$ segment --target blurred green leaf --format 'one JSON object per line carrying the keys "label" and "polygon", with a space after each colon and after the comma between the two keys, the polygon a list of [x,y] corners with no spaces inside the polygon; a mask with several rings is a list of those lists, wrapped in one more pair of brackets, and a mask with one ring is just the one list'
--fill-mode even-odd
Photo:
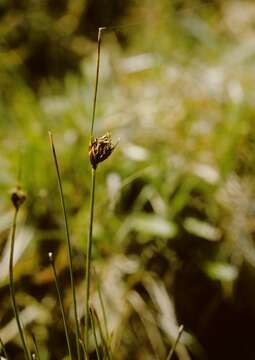
{"label": "blurred green leaf", "polygon": [[204,269],[206,273],[210,278],[214,280],[225,281],[230,282],[236,280],[236,279],[238,275],[238,270],[236,266],[227,263],[221,262],[207,262],[204,267]]}
{"label": "blurred green leaf", "polygon": [[185,219],[183,225],[186,230],[190,233],[197,236],[205,239],[211,241],[216,241],[220,239],[221,235],[221,233],[219,229],[206,222],[197,219],[192,217],[190,217]]}

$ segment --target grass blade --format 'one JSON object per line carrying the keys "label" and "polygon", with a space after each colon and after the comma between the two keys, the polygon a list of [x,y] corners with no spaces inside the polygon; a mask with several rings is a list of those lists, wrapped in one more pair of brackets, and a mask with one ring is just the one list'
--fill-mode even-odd
{"label": "grass blade", "polygon": [[93,338],[94,336],[96,350],[97,358],[98,360],[102,359],[100,357],[100,352],[98,343],[96,333],[95,325],[93,316],[93,312],[92,311],[90,307],[89,311],[90,309],[90,317],[93,334]]}
{"label": "grass blade", "polygon": [[55,284],[57,292],[59,302],[62,316],[64,327],[65,334],[66,338],[69,356],[71,360],[73,360],[70,343],[69,335],[67,327],[67,323],[63,304],[59,286],[58,284],[57,275],[52,252],[49,252],[48,254],[54,277]]}
{"label": "grass blade", "polygon": [[0,339],[1,353],[2,351],[4,355],[6,360],[9,360],[6,350],[1,338]]}
{"label": "grass blade", "polygon": [[111,352],[110,351],[106,340],[105,339],[102,328],[99,318],[96,311],[92,306],[91,309],[93,316],[96,320],[100,335],[103,349],[105,359],[112,360]]}
{"label": "grass blade", "polygon": [[101,285],[100,280],[95,269],[96,268],[93,268],[95,275],[95,276],[97,283],[97,288],[99,299],[100,304],[102,312],[105,335],[107,341],[109,344],[110,338],[108,328],[106,313],[103,299],[103,295],[101,289]]}
{"label": "grass blade", "polygon": [[166,360],[171,360],[177,346],[179,342],[184,329],[183,325],[181,325],[178,330],[178,334],[176,338],[175,342],[170,351],[168,355]]}
{"label": "grass blade", "polygon": [[35,338],[34,334],[30,335],[32,336],[33,344],[34,342],[35,351],[35,355],[36,359],[40,360],[39,350],[37,344],[36,338]]}
{"label": "grass blade", "polygon": [[52,134],[53,133],[49,132],[49,135],[52,152],[58,180],[59,189],[61,201],[63,212],[65,226],[67,245],[68,251],[69,265],[70,281],[71,285],[73,302],[74,310],[75,325],[76,341],[77,356],[79,360],[81,359],[80,347],[79,343],[80,333],[78,316],[76,296],[74,281],[73,276],[73,267],[72,254],[71,243],[70,239],[68,223],[66,209],[63,192],[61,177],[60,171],[59,167],[55,148]]}

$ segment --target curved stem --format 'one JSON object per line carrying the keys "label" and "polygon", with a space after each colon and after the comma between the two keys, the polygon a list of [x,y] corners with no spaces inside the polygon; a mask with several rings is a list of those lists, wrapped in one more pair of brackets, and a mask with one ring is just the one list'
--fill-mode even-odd
{"label": "curved stem", "polygon": [[89,306],[90,284],[90,280],[91,258],[92,242],[93,228],[94,209],[95,191],[95,186],[96,170],[92,168],[91,191],[90,212],[90,216],[89,231],[87,244],[86,263],[86,283],[85,304],[85,346],[87,350],[88,348],[88,335],[89,315]]}
{"label": "curved stem", "polygon": [[76,331],[76,345],[78,360],[82,359],[81,358],[81,355],[79,341],[80,333],[78,316],[76,296],[74,281],[73,276],[73,267],[72,254],[71,243],[70,239],[68,223],[66,209],[63,192],[61,177],[55,148],[52,135],[50,131],[49,134],[50,140],[54,162],[56,170],[59,188],[59,190],[61,201],[64,219],[66,235],[67,244],[68,250],[69,266],[70,280],[72,292],[73,303],[74,309],[74,314]]}
{"label": "curved stem", "polygon": [[30,354],[25,340],[25,336],[21,323],[19,316],[19,311],[16,303],[15,294],[14,282],[13,275],[13,269],[14,247],[15,239],[16,227],[18,211],[18,208],[15,208],[12,227],[11,240],[10,256],[9,263],[9,279],[10,295],[15,316],[18,328],[26,359],[30,360]]}

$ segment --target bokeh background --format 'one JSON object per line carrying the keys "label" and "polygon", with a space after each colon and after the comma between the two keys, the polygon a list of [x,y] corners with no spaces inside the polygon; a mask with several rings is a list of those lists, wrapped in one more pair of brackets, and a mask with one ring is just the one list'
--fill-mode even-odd
{"label": "bokeh background", "polygon": [[101,317],[97,288],[99,283],[104,300],[116,359],[165,359],[177,332],[177,324],[183,324],[185,329],[175,357],[181,360],[255,359],[254,334],[255,310],[255,251],[254,247],[255,221],[255,134],[254,130],[255,76],[255,1],[221,0],[125,0],[22,0],[16,1],[0,0],[0,7],[0,241],[0,335],[12,360],[23,358],[9,297],[8,278],[9,236],[13,213],[9,192],[16,182],[21,167],[21,185],[27,193],[27,200],[19,215],[15,265],[16,296],[28,334],[34,334],[43,360],[64,358],[67,354],[61,315],[47,253],[53,250],[72,338],[74,343],[74,327],[64,227],[55,171],[48,139],[48,129],[53,132],[62,174],[70,228],[80,317],[82,321],[84,306],[84,265],[89,216],[90,166],[87,157],[95,73],[98,26],[107,26],[102,42],[102,57],[95,131],[98,136],[111,129],[114,141],[119,142],[116,152],[98,169],[96,196],[95,225],[93,245],[93,303]]}

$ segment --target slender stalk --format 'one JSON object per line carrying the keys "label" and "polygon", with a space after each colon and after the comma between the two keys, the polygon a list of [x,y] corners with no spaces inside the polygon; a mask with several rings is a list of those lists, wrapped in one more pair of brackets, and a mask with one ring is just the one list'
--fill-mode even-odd
{"label": "slender stalk", "polygon": [[104,336],[101,324],[99,318],[95,309],[91,307],[91,309],[93,316],[96,320],[98,327],[101,339],[102,345],[104,352],[105,358],[109,359],[107,360],[112,360],[112,357],[110,351],[108,347],[108,345],[104,337]]}
{"label": "slender stalk", "polygon": [[11,241],[10,255],[9,264],[9,280],[10,294],[13,308],[21,340],[26,360],[30,360],[30,354],[26,343],[25,338],[24,330],[23,330],[19,316],[19,311],[16,303],[15,294],[14,282],[13,275],[13,267],[14,247],[15,239],[16,227],[18,211],[19,207],[15,207],[15,209],[12,226]]}
{"label": "slender stalk", "polygon": [[99,297],[99,300],[102,312],[105,334],[107,342],[109,342],[110,338],[108,329],[106,313],[104,304],[103,297],[101,289],[100,279],[99,279],[96,271],[94,268],[94,272],[96,276],[97,284],[97,289]]}
{"label": "slender stalk", "polygon": [[55,148],[52,134],[49,132],[50,141],[53,157],[56,170],[59,188],[59,190],[61,201],[64,219],[65,225],[66,237],[68,250],[69,266],[70,280],[72,292],[73,303],[74,311],[75,325],[76,341],[76,345],[78,360],[82,359],[81,358],[81,355],[79,342],[80,334],[77,306],[75,287],[74,283],[73,274],[73,267],[72,254],[71,243],[70,239],[68,223],[66,209],[63,192],[61,177]]}
{"label": "slender stalk", "polygon": [[168,355],[166,360],[171,360],[172,357],[180,340],[182,334],[184,329],[183,325],[181,325],[178,330],[178,334],[176,338],[175,342],[170,351]]}
{"label": "slender stalk", "polygon": [[32,334],[32,338],[34,345],[35,349],[35,353],[34,354],[36,359],[40,360],[39,350],[37,344],[36,338],[35,338],[34,334]]}
{"label": "slender stalk", "polygon": [[86,350],[85,347],[84,343],[81,338],[80,340],[79,338],[79,342],[83,351],[84,357],[86,359],[88,359],[88,355]]}
{"label": "slender stalk", "polygon": [[6,360],[9,360],[6,350],[1,338],[0,337],[0,341],[1,351],[2,351],[4,355]]}
{"label": "slender stalk", "polygon": [[66,338],[69,356],[71,360],[73,360],[70,343],[69,335],[67,327],[67,323],[63,304],[59,286],[58,283],[56,270],[53,258],[53,255],[50,251],[48,254],[54,277],[55,284],[57,292],[59,302],[62,316],[64,327],[65,334]]}
{"label": "slender stalk", "polygon": [[87,350],[88,348],[88,336],[89,314],[89,306],[90,284],[90,279],[91,257],[92,244],[93,226],[94,210],[95,192],[95,188],[96,170],[92,168],[92,179],[91,190],[90,211],[90,216],[89,231],[87,244],[86,265],[86,280],[85,309],[85,346]]}
{"label": "slender stalk", "polygon": [[98,30],[98,39],[97,44],[98,42],[97,53],[97,60],[96,73],[95,86],[93,104],[92,118],[91,125],[91,134],[90,132],[91,138],[91,142],[93,141],[94,135],[94,124],[95,120],[96,104],[98,88],[99,76],[100,62],[101,44],[101,37],[102,31],[106,29],[105,27],[100,27]]}
{"label": "slender stalk", "polygon": [[[88,238],[87,244],[86,263],[86,282],[85,305],[85,347],[88,352],[89,317],[89,308],[90,286],[90,278],[91,256],[92,243],[93,227],[94,209],[95,187],[96,169],[92,167],[91,184],[90,216],[90,220]],[[101,41],[101,37],[102,31],[106,29],[103,27],[98,28],[98,37],[97,58],[96,75],[95,82],[95,86],[93,104],[92,116],[91,125],[90,140],[92,145],[94,138],[94,126],[96,109],[96,105],[98,88],[99,77],[100,61]]]}
{"label": "slender stalk", "polygon": [[98,360],[100,360],[100,352],[98,343],[96,333],[94,320],[93,315],[93,313],[90,308],[90,317],[92,328],[94,338],[95,342],[96,351],[97,357]]}

